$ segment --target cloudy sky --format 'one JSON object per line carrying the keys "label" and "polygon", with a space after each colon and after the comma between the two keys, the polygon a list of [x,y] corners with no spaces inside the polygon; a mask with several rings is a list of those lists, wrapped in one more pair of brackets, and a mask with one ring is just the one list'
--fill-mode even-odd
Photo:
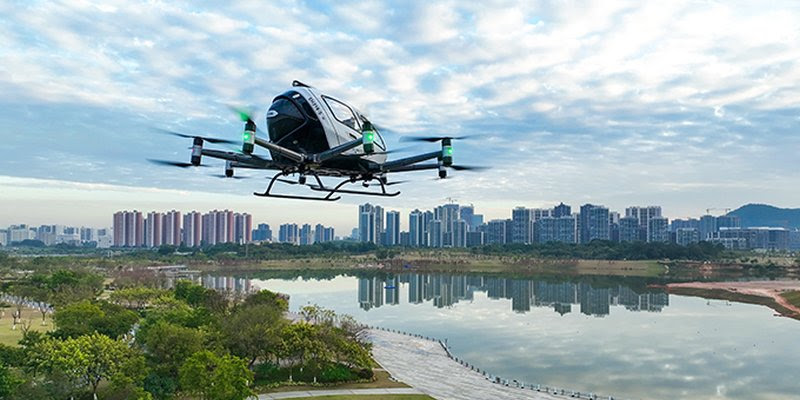
{"label": "cloudy sky", "polygon": [[434,182],[434,172],[411,173],[400,197],[378,203],[390,208],[432,207],[453,198],[492,218],[507,217],[514,206],[549,207],[561,201],[577,206],[588,201],[620,210],[629,205],[660,204],[668,217],[697,216],[709,208],[734,208],[750,201],[797,208],[800,183],[800,106],[800,3],[793,1],[504,1],[309,2],[180,3],[63,1],[0,2],[0,226],[12,223],[110,225],[110,213],[117,209],[151,210],[232,208],[253,213],[257,222],[324,222],[342,233],[355,225],[357,198],[345,198],[335,205],[256,198],[249,193],[263,188],[266,174],[244,173],[258,179],[226,181],[208,176],[224,167],[186,171],[149,165],[144,158],[188,160],[188,140],[154,134],[154,127],[239,138],[242,126],[225,106],[231,104],[255,107],[260,125],[271,100],[298,79],[355,105],[378,124],[392,129],[384,135],[392,145],[404,134],[477,134],[477,139],[456,143],[456,163],[494,167],[479,173],[454,173],[455,179]]}

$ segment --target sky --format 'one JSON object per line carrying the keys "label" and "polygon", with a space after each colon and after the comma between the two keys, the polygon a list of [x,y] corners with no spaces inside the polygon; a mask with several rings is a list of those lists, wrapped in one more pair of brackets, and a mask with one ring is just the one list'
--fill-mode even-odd
{"label": "sky", "polygon": [[[453,201],[471,204],[488,218],[507,218],[514,206],[550,207],[562,201],[576,208],[583,203],[601,204],[619,212],[632,205],[662,205],[666,217],[677,218],[713,213],[752,202],[798,208],[800,125],[800,5],[797,1],[480,1],[414,1],[148,2],[114,1],[0,1],[0,226],[19,223],[108,226],[116,209],[204,211],[227,208],[253,213],[255,222],[325,223],[346,234],[356,223],[357,205],[369,201],[403,212]],[[452,179],[436,181],[434,171],[407,173],[400,196],[389,200],[349,196],[333,204],[258,198],[250,194],[265,187],[267,173],[241,172],[254,179],[229,181],[208,176],[223,171],[222,163],[210,161],[214,168],[172,169],[147,163],[146,158],[188,161],[190,140],[157,134],[156,128],[239,139],[243,125],[226,106],[252,107],[261,129],[266,128],[265,113],[273,98],[287,89],[298,79],[357,107],[381,127],[391,148],[406,146],[397,142],[404,135],[476,135],[455,145],[455,163],[492,167],[480,172],[451,172]],[[438,146],[422,144],[392,158],[434,150]]]}

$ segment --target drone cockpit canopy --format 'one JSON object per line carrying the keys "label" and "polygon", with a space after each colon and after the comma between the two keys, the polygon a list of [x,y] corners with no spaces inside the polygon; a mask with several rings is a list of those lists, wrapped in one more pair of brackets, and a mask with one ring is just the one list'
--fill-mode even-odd
{"label": "drone cockpit canopy", "polygon": [[270,141],[274,143],[299,152],[314,153],[325,151],[349,141],[365,139],[364,150],[369,153],[369,148],[385,152],[386,146],[378,130],[356,109],[343,102],[327,96],[310,86],[298,81],[294,81],[291,89],[276,97],[270,107],[266,116]]}

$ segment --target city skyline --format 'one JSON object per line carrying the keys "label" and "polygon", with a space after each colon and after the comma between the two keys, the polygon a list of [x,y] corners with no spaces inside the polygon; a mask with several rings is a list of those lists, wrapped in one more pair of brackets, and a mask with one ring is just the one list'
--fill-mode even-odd
{"label": "city skyline", "polygon": [[[437,247],[468,247],[486,244],[522,243],[527,244],[554,242],[573,243],[587,243],[595,239],[623,242],[670,242],[686,245],[703,240],[711,240],[732,249],[762,248],[771,249],[794,249],[800,245],[800,232],[776,226],[742,225],[737,216],[707,214],[697,217],[669,219],[663,216],[662,206],[625,206],[624,215],[605,206],[587,203],[575,208],[562,202],[550,208],[528,208],[520,206],[511,209],[509,217],[486,220],[484,214],[476,213],[474,204],[460,205],[449,201],[430,210],[415,209],[404,216],[398,211],[367,203],[358,206],[358,217],[354,228],[338,232],[353,232],[348,235],[335,236],[336,228],[324,225],[319,221],[308,223],[256,221],[250,214],[216,209],[203,213],[193,210],[182,215],[179,210],[159,211],[118,211],[114,213],[112,227],[90,227],[83,223],[75,226],[55,224],[12,224],[4,228],[0,224],[0,244],[5,245],[26,239],[41,240],[46,244],[98,242],[98,247],[157,247],[161,245],[184,245],[190,247],[229,242],[247,243],[260,241],[290,243],[305,245],[336,240],[353,240],[386,246]],[[95,232],[102,232],[100,240],[83,238],[95,236]],[[105,237],[108,230],[114,238],[109,244]]]}
{"label": "city skyline", "polygon": [[[301,223],[337,215],[364,200],[352,196],[325,206],[253,198],[249,193],[265,189],[263,179],[229,182],[207,176],[223,170],[221,163],[208,170],[168,171],[146,163],[145,158],[189,160],[185,141],[153,133],[153,127],[239,138],[241,125],[225,105],[254,106],[261,129],[269,101],[297,78],[356,105],[381,127],[392,149],[403,135],[442,133],[479,136],[455,144],[455,163],[493,166],[479,173],[453,172],[451,180],[434,182],[435,173],[409,173],[400,198],[384,201],[384,207],[402,210],[404,202],[429,208],[449,197],[474,200],[491,219],[513,206],[544,207],[563,199],[620,209],[630,204],[658,203],[671,210],[671,218],[696,215],[705,208],[728,208],[752,202],[796,208],[800,171],[796,167],[798,78],[800,5],[790,1],[771,2],[769,8],[747,3],[684,2],[652,3],[617,1],[584,8],[548,1],[541,3],[478,4],[407,2],[388,6],[304,3],[289,7],[232,3],[224,6],[166,5],[155,3],[35,3],[0,6],[5,18],[4,67],[0,78],[4,155],[0,160],[0,224],[13,224],[19,214],[41,219],[60,212],[99,226],[104,214],[117,209],[175,207],[174,200],[202,203],[191,208],[229,207],[248,211],[261,221],[283,214]],[[344,220],[330,222],[342,230]]]}
{"label": "city skyline", "polygon": [[[175,209],[183,211],[228,208],[237,209],[252,215],[254,224],[267,223],[271,226],[276,227],[283,223],[312,224],[322,223],[335,228],[337,232],[348,232],[359,225],[353,223],[351,218],[352,208],[369,201],[368,197],[352,198],[354,203],[326,204],[326,207],[336,207],[336,212],[326,213],[320,216],[310,216],[304,204],[309,203],[276,199],[275,201],[284,205],[289,212],[281,211],[256,211],[263,209],[274,209],[268,203],[273,201],[254,200],[257,204],[253,205],[250,197],[236,196],[229,197],[219,194],[213,194],[214,201],[196,201],[185,197],[188,193],[183,191],[157,190],[153,192],[160,196],[166,193],[158,207],[142,207],[134,204],[154,204],[154,201],[128,200],[120,200],[116,202],[104,201],[102,207],[92,208],[92,217],[86,218],[79,213],[64,212],[47,207],[48,201],[41,201],[41,207],[47,211],[43,213],[29,211],[30,215],[20,217],[25,209],[0,208],[0,227],[13,225],[24,224],[33,226],[54,224],[79,227],[110,228],[113,223],[108,216],[119,210],[128,209],[145,209],[163,212]],[[479,208],[486,221],[494,219],[505,219],[511,216],[511,209],[522,206],[530,209],[550,208],[566,202],[558,199],[548,203],[536,205],[532,203],[519,203],[507,208],[494,207],[492,202],[488,207],[468,200],[460,203],[462,207],[468,205]],[[396,210],[406,216],[415,209],[432,209],[444,204],[447,198],[440,201],[427,199],[422,201],[416,206],[404,206],[410,202],[394,199],[380,199],[381,205],[388,210]],[[711,215],[724,215],[723,210],[732,210],[745,204],[732,207],[707,207],[701,204],[690,208],[697,212],[686,214],[672,210],[662,203],[661,206],[667,210],[663,215],[671,220],[677,219],[698,218],[706,214],[707,209],[711,209]],[[596,201],[589,200],[588,204],[601,204],[612,210],[624,210],[632,206],[633,202],[622,202],[619,207]],[[400,218],[400,230],[408,230],[408,218]],[[127,188],[122,197],[127,197],[136,192],[136,188]],[[83,210],[87,207],[80,206],[82,199],[74,202],[75,209]],[[65,203],[73,204],[74,196],[67,196]],[[135,206],[116,207],[115,204],[133,204]],[[645,206],[656,202],[641,202]],[[103,187],[108,185],[84,185],[79,186],[98,186]],[[0,200],[5,194],[0,191]],[[0,176],[0,187],[4,180]],[[392,206],[398,203],[402,206]],[[104,212],[108,214],[98,215]]]}

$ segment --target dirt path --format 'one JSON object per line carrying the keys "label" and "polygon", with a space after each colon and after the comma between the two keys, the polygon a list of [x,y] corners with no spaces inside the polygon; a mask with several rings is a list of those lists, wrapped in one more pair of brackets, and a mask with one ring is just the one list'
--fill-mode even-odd
{"label": "dirt path", "polygon": [[788,302],[780,294],[787,291],[800,291],[800,281],[744,281],[742,282],[703,282],[673,283],[666,285],[668,290],[679,289],[722,290],[730,293],[768,298],[776,303],[792,314],[788,314],[783,310],[776,310],[789,317],[797,318],[800,314],[800,308]]}

